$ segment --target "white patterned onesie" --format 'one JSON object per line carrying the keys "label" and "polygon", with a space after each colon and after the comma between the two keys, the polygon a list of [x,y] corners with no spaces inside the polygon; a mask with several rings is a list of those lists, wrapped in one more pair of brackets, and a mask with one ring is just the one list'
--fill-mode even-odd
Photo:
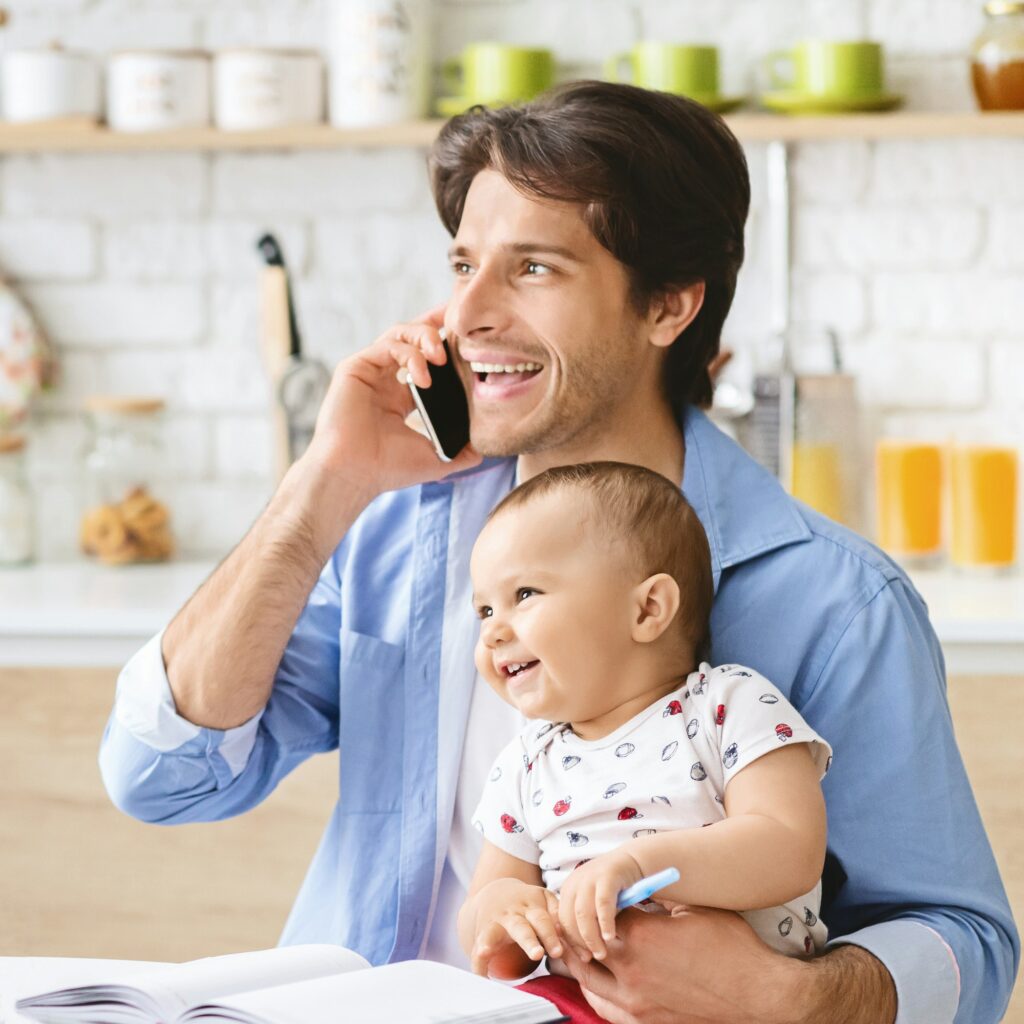
{"label": "white patterned onesie", "polygon": [[[700,827],[726,818],[723,801],[726,784],[740,769],[782,745],[805,742],[823,777],[831,763],[831,746],[810,728],[777,688],[753,670],[734,665],[714,667],[703,662],[680,688],[642,711],[605,738],[585,742],[567,724],[533,721],[498,755],[472,821],[488,841],[515,857],[540,866],[545,887],[557,893],[573,868],[634,838],[667,830]],[[820,880],[813,890],[778,907],[745,912],[741,914],[766,944],[788,955],[802,955],[822,948],[828,933],[819,918]]]}

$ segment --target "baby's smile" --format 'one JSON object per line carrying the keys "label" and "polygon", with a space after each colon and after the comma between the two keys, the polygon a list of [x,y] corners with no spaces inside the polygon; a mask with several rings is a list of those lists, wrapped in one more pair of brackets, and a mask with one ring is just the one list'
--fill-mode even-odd
{"label": "baby's smile", "polygon": [[537,691],[540,663],[536,661],[529,664],[529,666],[510,676],[507,683],[507,692],[509,699],[515,702],[518,698],[530,691]]}
{"label": "baby's smile", "polygon": [[538,664],[537,659],[517,662],[507,662],[499,665],[499,670],[509,677],[517,676],[531,669]]}

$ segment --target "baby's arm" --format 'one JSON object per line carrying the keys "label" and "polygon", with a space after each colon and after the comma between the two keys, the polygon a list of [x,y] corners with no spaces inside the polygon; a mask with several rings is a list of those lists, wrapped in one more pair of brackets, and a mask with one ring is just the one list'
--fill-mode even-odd
{"label": "baby's arm", "polygon": [[540,867],[508,854],[486,840],[467,897],[457,918],[460,942],[476,973],[508,980],[519,978],[531,973],[545,952],[558,958],[562,951],[557,929],[558,898],[543,886]]}
{"label": "baby's arm", "polygon": [[727,818],[707,827],[638,838],[629,847],[644,876],[672,865],[680,870],[680,880],[658,894],[674,901],[740,911],[775,906],[810,892],[821,876],[826,850],[826,812],[818,771],[805,743],[767,753],[739,771],[727,785],[723,796]]}
{"label": "baby's arm", "polygon": [[738,772],[726,786],[724,802],[727,818],[705,827],[676,830],[632,839],[610,853],[593,859],[572,873],[560,893],[560,919],[568,940],[602,958],[606,949],[602,940],[614,937],[615,896],[619,888],[673,865],[679,870],[681,880],[659,891],[658,896],[675,902],[741,911],[776,906],[811,891],[821,876],[826,846],[826,817],[818,770],[805,743],[768,752]]}

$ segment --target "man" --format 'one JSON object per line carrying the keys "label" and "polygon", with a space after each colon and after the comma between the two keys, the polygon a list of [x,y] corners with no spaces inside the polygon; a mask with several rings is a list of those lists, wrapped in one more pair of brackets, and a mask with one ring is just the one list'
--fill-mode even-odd
{"label": "man", "polygon": [[[742,150],[720,120],[688,100],[629,87],[587,82],[566,86],[524,108],[472,111],[447,123],[430,156],[437,209],[453,238],[451,300],[415,323],[398,325],[337,368],[312,441],[251,531],[171,623],[125,666],[100,756],[105,781],[116,804],[144,820],[166,823],[224,818],[252,807],[305,757],[340,745],[340,798],[281,941],[331,941],[356,948],[376,963],[422,955],[460,962],[454,922],[479,846],[468,821],[491,759],[520,725],[515,713],[475,680],[472,652],[478,626],[470,600],[468,553],[488,511],[514,485],[553,465],[605,458],[645,465],[680,483],[709,535],[716,589],[712,662],[750,663],[779,686],[837,752],[825,784],[833,883],[821,911],[834,943],[812,962],[777,956],[734,914],[697,908],[677,919],[624,913],[622,936],[601,965],[568,958],[594,1008],[612,1022],[827,1021],[860,1024],[997,1021],[1006,1005],[1020,952],[1016,930],[953,738],[945,697],[943,661],[923,604],[899,568],[867,543],[798,504],[698,411],[710,398],[709,372],[741,263],[750,189]],[[396,369],[427,385],[427,362],[442,362],[442,325],[470,400],[472,445],[448,466],[403,421],[413,407]]]}

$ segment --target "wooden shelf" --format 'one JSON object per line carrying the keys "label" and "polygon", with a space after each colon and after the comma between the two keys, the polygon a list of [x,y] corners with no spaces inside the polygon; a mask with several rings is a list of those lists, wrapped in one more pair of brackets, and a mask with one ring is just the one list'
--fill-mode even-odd
{"label": "wooden shelf", "polygon": [[[430,146],[444,121],[433,119],[364,129],[342,130],[326,125],[300,126],[255,132],[222,132],[211,127],[154,133],[118,133],[84,120],[72,119],[26,125],[0,124],[0,153],[110,152],[304,150],[361,147]],[[892,139],[974,137],[1024,138],[1024,112],[909,112],[808,116],[789,116],[753,112],[730,115],[725,120],[743,142],[787,141],[792,142],[837,139]]]}
{"label": "wooden shelf", "polygon": [[325,124],[298,126],[254,132],[224,132],[211,127],[181,129],[172,131],[136,133],[115,132],[86,120],[70,119],[27,125],[0,124],[0,153],[95,152],[128,153],[133,152],[291,150],[365,147],[429,146],[436,136],[444,120],[425,120],[363,129],[339,130]]}
{"label": "wooden shelf", "polygon": [[741,141],[759,142],[782,141],[808,141],[838,139],[866,139],[870,140],[981,137],[1024,138],[1024,112],[968,112],[955,113],[939,112],[896,112],[892,113],[794,116],[754,113],[740,113],[725,119]]}

